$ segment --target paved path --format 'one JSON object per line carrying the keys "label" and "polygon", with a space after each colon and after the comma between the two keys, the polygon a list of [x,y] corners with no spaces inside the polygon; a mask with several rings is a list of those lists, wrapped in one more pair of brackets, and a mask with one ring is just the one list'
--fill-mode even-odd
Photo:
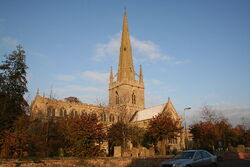
{"label": "paved path", "polygon": [[221,161],[219,162],[219,166],[217,167],[250,167],[250,159],[245,159],[247,160],[227,160]]}

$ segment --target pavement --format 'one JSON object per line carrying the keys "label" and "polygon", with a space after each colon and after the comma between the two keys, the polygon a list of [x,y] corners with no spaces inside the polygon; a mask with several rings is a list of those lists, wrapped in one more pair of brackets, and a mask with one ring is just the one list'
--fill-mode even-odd
{"label": "pavement", "polygon": [[238,159],[236,160],[229,160],[219,161],[219,163],[218,167],[250,167],[250,159]]}

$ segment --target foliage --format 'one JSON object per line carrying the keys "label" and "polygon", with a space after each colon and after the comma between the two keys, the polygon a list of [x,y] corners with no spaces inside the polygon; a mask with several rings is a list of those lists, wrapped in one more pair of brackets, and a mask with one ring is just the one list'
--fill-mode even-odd
{"label": "foliage", "polygon": [[45,157],[44,156],[48,157],[58,156],[59,152],[59,148],[63,147],[64,143],[64,138],[62,137],[62,133],[60,130],[60,122],[52,119],[45,120],[43,121],[38,119],[36,120],[32,120],[31,125],[30,123],[30,128],[29,132],[31,133],[31,137],[32,139],[30,144],[34,150],[30,150],[30,155],[39,156]]}
{"label": "foliage", "polygon": [[178,136],[178,134],[182,129],[180,120],[176,120],[173,118],[167,113],[162,113],[152,118],[154,119],[150,120],[147,132],[147,136],[150,140],[154,146],[156,151],[157,151],[157,145],[158,141],[162,141],[164,139],[171,139],[177,136]]}
{"label": "foliage", "polygon": [[90,115],[84,115],[77,117],[67,117],[63,120],[61,122],[61,131],[65,140],[65,145],[64,145],[66,153],[67,154],[71,156],[86,157],[99,156],[97,155],[103,154],[103,150],[101,148],[101,144],[105,139],[106,138],[105,129],[104,125],[100,122],[98,120],[96,115],[92,114]]}
{"label": "foliage", "polygon": [[197,123],[191,125],[189,129],[193,136],[193,139],[195,143],[195,148],[201,148],[213,151],[213,150],[218,149],[226,149],[230,146],[236,146],[239,144],[243,144],[247,146],[249,146],[249,139],[250,139],[249,135],[250,135],[243,125],[239,125],[234,128],[233,127],[224,117],[220,117],[210,108],[205,106],[202,110],[202,119],[204,120]]}
{"label": "foliage", "polygon": [[1,147],[3,156],[8,157],[20,157],[23,153],[24,152],[28,152],[28,150],[30,139],[30,133],[28,133],[29,125],[29,117],[24,115],[24,116],[19,117],[14,123],[12,128],[3,131],[3,137],[1,141],[0,142]]}
{"label": "foliage", "polygon": [[118,121],[117,123],[111,125],[108,130],[107,137],[109,145],[109,153],[112,154],[113,154],[114,145],[115,146],[121,146],[122,148],[122,153],[126,151],[127,145],[127,143],[130,139],[130,130],[128,124],[122,121]]}
{"label": "foliage", "polygon": [[143,140],[143,137],[145,133],[145,131],[144,129],[132,124],[129,124],[124,121],[118,121],[118,122],[110,126],[110,127],[108,130],[107,137],[109,144],[109,149],[110,153],[112,153],[113,147],[116,146],[122,146],[122,152],[125,152],[127,149],[127,144],[130,140],[134,147],[135,147],[142,144]]}
{"label": "foliage", "polygon": [[104,127],[102,123],[100,123],[95,115],[82,116],[73,118],[74,117],[68,117],[61,119],[53,120],[55,119],[38,120],[40,119],[32,120],[29,116],[25,115],[20,117],[14,122],[14,126],[10,129],[4,131],[3,137],[0,141],[2,156],[11,158],[16,157],[22,157],[26,155],[32,156],[47,157],[59,156],[59,149],[64,150],[67,156],[87,157],[96,156],[100,155],[104,153],[100,146],[103,141],[104,141],[106,136]]}
{"label": "foliage", "polygon": [[201,122],[194,124],[191,126],[190,127],[190,131],[193,135],[193,139],[195,143],[196,148],[203,148],[208,150],[212,150],[214,144],[213,140],[214,136],[214,127],[212,123],[210,122]]}
{"label": "foliage", "polygon": [[71,96],[63,99],[66,101],[69,102],[81,103],[81,102],[77,97],[73,97]]}
{"label": "foliage", "polygon": [[144,134],[142,144],[142,146],[147,148],[148,150],[152,145],[153,141],[154,141],[152,136],[150,135],[149,131],[146,131]]}
{"label": "foliage", "polygon": [[143,128],[141,128],[135,125],[130,125],[130,139],[134,147],[137,147],[138,145],[142,145],[144,138],[144,134],[145,136],[146,130]]}
{"label": "foliage", "polygon": [[238,125],[234,128],[233,129],[234,136],[235,138],[234,143],[231,144],[234,146],[235,146],[239,144],[242,144],[248,147],[250,147],[250,128],[243,125]]}
{"label": "foliage", "polygon": [[17,119],[17,117],[25,113],[28,109],[28,105],[23,96],[28,90],[26,84],[27,84],[26,75],[27,66],[25,63],[25,52],[20,45],[19,45],[15,51],[8,55],[5,55],[5,59],[0,66],[0,105],[1,103],[0,110],[0,133],[4,130],[6,130],[12,127],[13,121]]}
{"label": "foliage", "polygon": [[42,157],[49,156],[58,156],[58,148],[63,147],[63,137],[62,139],[58,130],[58,123],[53,121],[49,121],[33,120],[27,115],[23,115],[18,118],[13,124],[12,128],[3,132],[3,137],[0,142],[2,155],[5,157],[20,157],[29,155],[30,156],[38,156]]}

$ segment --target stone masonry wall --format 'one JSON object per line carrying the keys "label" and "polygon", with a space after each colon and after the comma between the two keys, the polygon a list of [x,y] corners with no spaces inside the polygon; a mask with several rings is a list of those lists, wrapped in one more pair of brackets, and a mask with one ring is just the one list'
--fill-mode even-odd
{"label": "stone masonry wall", "polygon": [[73,159],[53,160],[43,160],[35,162],[31,161],[19,161],[15,160],[7,161],[0,161],[0,167],[52,167],[76,167],[80,166],[85,167],[159,167],[160,162],[165,161],[165,160],[171,158],[168,156],[169,157],[164,156],[166,157],[161,157],[141,158],[103,158],[83,159]]}

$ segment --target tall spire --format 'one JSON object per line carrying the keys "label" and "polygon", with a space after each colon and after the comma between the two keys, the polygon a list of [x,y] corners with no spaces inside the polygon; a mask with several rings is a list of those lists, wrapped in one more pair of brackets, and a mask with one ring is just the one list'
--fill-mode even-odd
{"label": "tall spire", "polygon": [[124,14],[123,27],[121,40],[120,53],[118,71],[117,80],[120,81],[132,81],[135,79],[135,75],[133,63],[132,54],[132,50],[130,42],[130,38],[129,34],[127,17],[126,15],[126,11],[125,9]]}
{"label": "tall spire", "polygon": [[139,80],[141,82],[143,82],[143,78],[142,65],[140,65],[140,69]]}
{"label": "tall spire", "polygon": [[39,96],[40,94],[39,88],[37,88],[36,96]]}
{"label": "tall spire", "polygon": [[113,76],[112,67],[111,65],[110,74],[110,83],[114,82],[113,81]]}

